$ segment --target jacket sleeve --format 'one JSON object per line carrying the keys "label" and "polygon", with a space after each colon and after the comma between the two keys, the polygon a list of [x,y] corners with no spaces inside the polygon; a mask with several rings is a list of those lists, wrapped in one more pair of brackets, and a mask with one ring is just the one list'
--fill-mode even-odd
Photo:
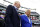
{"label": "jacket sleeve", "polygon": [[25,18],[22,14],[20,19],[23,21],[28,22],[26,18],[25,20]]}
{"label": "jacket sleeve", "polygon": [[31,22],[31,27],[32,27],[32,20]]}
{"label": "jacket sleeve", "polygon": [[19,16],[22,18],[19,18],[23,21],[27,21],[26,20],[23,15]]}
{"label": "jacket sleeve", "polygon": [[6,15],[4,19],[6,24],[10,24],[10,22],[11,24],[10,19],[12,15],[12,9],[11,5],[9,5],[6,10]]}

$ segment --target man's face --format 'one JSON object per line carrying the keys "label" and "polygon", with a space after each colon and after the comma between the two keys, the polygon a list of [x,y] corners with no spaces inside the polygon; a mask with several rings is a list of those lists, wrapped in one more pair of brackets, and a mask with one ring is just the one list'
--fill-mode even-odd
{"label": "man's face", "polygon": [[26,13],[29,18],[31,12],[30,11],[29,9]]}
{"label": "man's face", "polygon": [[15,1],[14,6],[17,6],[15,7],[20,8],[20,2],[19,1]]}
{"label": "man's face", "polygon": [[20,4],[18,2],[16,5],[17,8],[20,8]]}

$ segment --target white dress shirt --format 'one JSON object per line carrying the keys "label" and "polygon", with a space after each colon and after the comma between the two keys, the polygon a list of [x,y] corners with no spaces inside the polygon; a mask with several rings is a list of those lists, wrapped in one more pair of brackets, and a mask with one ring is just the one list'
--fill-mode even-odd
{"label": "white dress shirt", "polygon": [[18,12],[18,8],[15,6],[14,6],[17,12]]}

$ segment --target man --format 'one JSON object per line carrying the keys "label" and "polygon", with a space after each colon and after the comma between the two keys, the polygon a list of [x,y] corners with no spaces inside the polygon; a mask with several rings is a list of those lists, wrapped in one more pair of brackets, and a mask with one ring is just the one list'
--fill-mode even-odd
{"label": "man", "polygon": [[21,15],[21,19],[22,27],[32,27],[32,22],[30,16],[30,10],[26,10],[24,15]]}
{"label": "man", "polygon": [[20,18],[17,12],[17,11],[20,6],[20,2],[18,1],[17,0],[14,4],[14,6],[10,5],[7,7],[6,12],[5,23],[5,27],[20,27],[20,19],[18,18]]}

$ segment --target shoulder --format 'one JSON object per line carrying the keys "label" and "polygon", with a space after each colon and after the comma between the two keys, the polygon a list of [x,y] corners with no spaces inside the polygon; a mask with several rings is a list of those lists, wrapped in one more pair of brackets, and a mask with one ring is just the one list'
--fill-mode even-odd
{"label": "shoulder", "polygon": [[8,5],[7,8],[11,8],[12,6],[13,5]]}
{"label": "shoulder", "polygon": [[8,5],[6,9],[7,10],[12,10],[12,8],[13,10],[12,5]]}
{"label": "shoulder", "polygon": [[21,17],[24,17],[26,15],[21,15]]}
{"label": "shoulder", "polygon": [[7,8],[10,7],[11,9],[12,5],[8,5]]}
{"label": "shoulder", "polygon": [[11,6],[13,5],[8,5],[8,7]]}

